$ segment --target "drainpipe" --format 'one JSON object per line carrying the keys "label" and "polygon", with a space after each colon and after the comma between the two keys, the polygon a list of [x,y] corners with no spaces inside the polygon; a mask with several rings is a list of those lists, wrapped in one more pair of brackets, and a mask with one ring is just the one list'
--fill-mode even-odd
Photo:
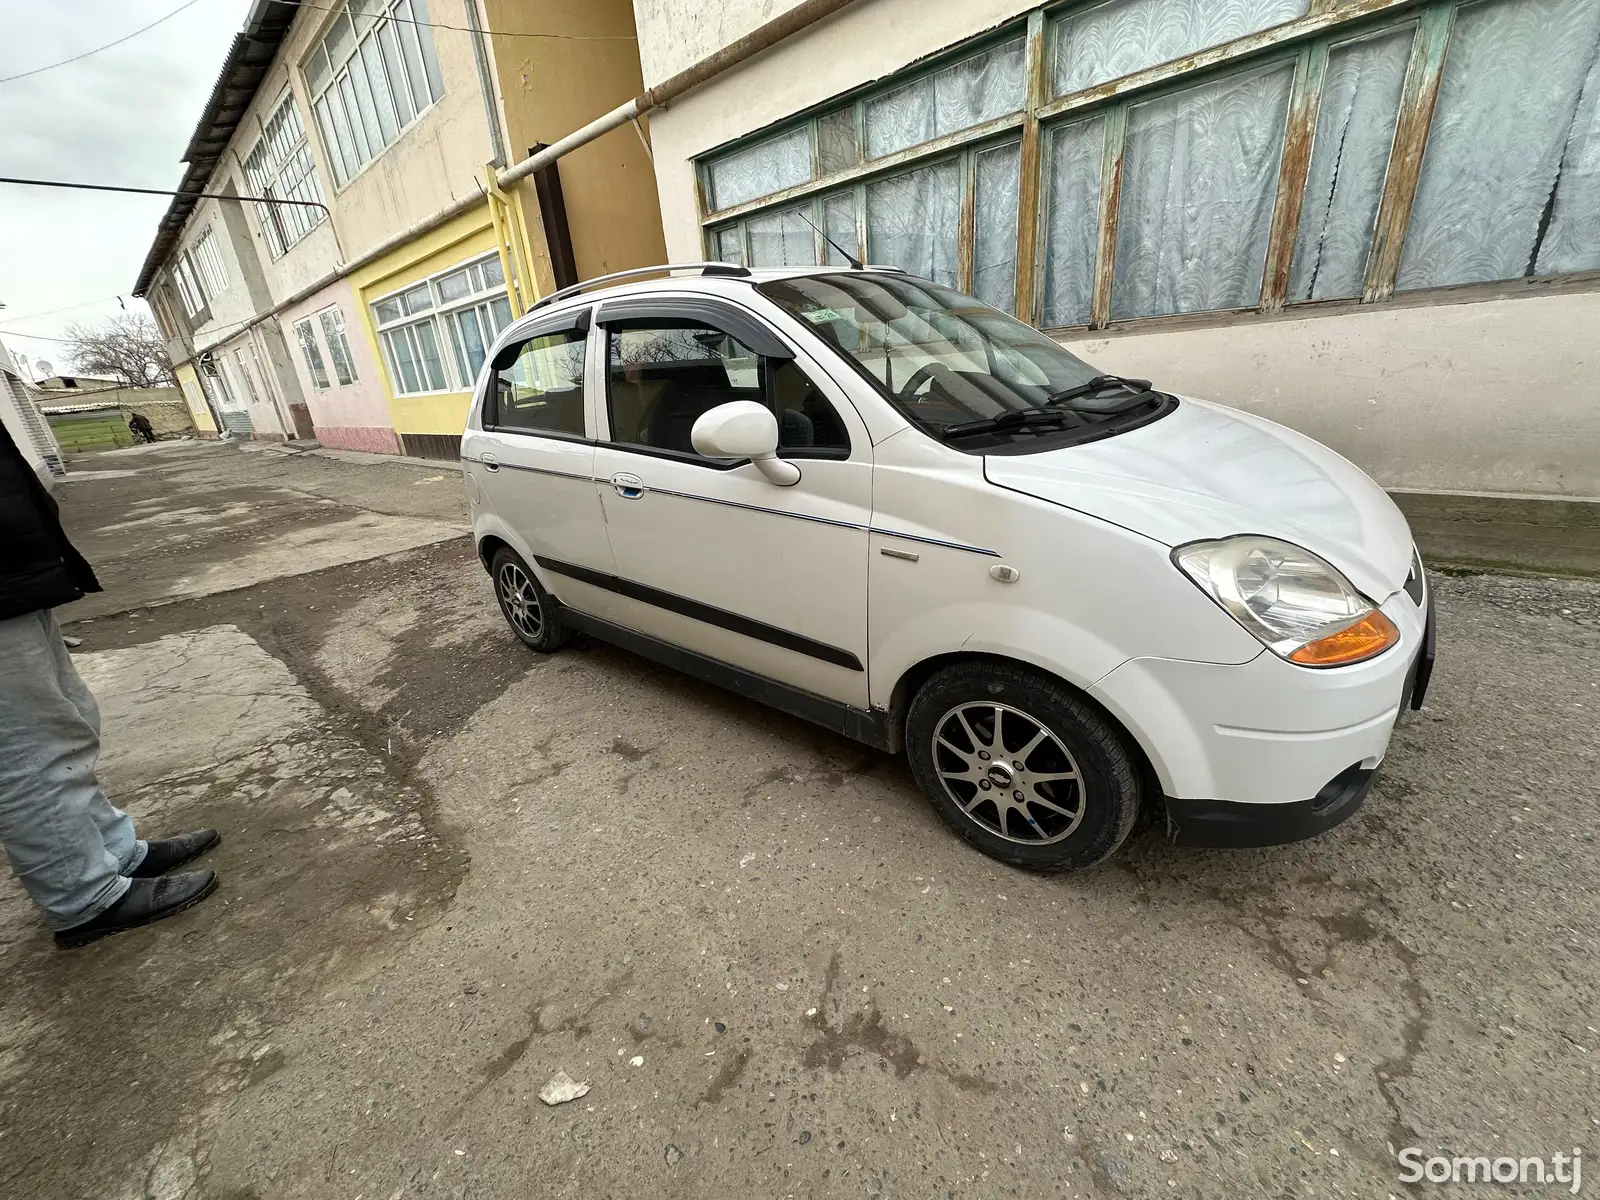
{"label": "drainpipe", "polygon": [[806,0],[749,33],[592,122],[500,173],[500,187],[509,189],[529,175],[604,134],[666,104],[695,87],[761,53],[789,37],[846,7],[855,0]]}
{"label": "drainpipe", "polygon": [[470,30],[479,85],[489,131],[493,156],[492,162],[497,168],[507,163],[506,147],[501,131],[486,42],[478,8],[478,0],[464,0],[465,13]]}

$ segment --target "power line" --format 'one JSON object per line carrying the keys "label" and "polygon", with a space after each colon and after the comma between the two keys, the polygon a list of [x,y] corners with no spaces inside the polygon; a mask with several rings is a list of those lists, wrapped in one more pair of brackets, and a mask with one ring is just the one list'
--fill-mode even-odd
{"label": "power line", "polygon": [[0,78],[0,84],[22,79],[62,66],[73,63],[121,44],[163,23],[196,4],[200,0],[187,0],[182,5],[154,21],[116,40],[60,61],[17,74]]}
{"label": "power line", "polygon": [[325,204],[318,202],[247,195],[240,195],[183,190],[157,189],[115,185],[107,185],[68,181],[45,180],[0,176],[0,183],[79,190],[85,190],[212,199],[230,201],[312,207],[320,209],[331,217],[331,213]]}
{"label": "power line", "polygon": [[108,302],[114,299],[121,300],[123,294],[116,294],[78,303],[39,313],[25,314],[6,314],[6,320],[26,320],[39,319],[90,306]]}
{"label": "power line", "polygon": [[[387,14],[377,19],[423,27],[471,33],[482,33],[492,37],[523,37],[581,41],[597,41],[618,40],[637,41],[636,35],[578,35],[542,32],[501,31],[490,29],[479,29],[436,22],[427,22]],[[327,12],[345,12],[348,5],[328,6],[304,3],[299,0],[271,0],[271,2],[301,8]]]}

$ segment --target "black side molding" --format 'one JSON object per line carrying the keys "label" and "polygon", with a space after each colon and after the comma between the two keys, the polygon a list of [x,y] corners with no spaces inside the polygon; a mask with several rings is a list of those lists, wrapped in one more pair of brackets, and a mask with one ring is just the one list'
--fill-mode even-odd
{"label": "black side molding", "polygon": [[1179,846],[1214,848],[1250,848],[1280,845],[1314,837],[1338,825],[1359,809],[1376,776],[1376,768],[1363,768],[1358,762],[1334,777],[1310,800],[1277,804],[1247,803],[1219,800],[1166,798],[1170,838]]}
{"label": "black side molding", "polygon": [[661,608],[854,671],[864,671],[863,665],[857,656],[848,651],[763,622],[644,584],[542,556],[536,556],[535,561],[547,570]]}
{"label": "black side molding", "polygon": [[558,602],[559,617],[565,625],[613,645],[863,743],[879,750],[894,753],[900,749],[889,714],[880,710],[861,710],[687,649],[589,615]]}

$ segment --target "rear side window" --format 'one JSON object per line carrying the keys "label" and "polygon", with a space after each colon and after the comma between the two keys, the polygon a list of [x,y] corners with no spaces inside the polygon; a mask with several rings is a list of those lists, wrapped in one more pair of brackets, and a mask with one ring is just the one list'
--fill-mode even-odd
{"label": "rear side window", "polygon": [[[586,331],[566,331],[533,337],[518,346],[515,359],[495,373],[495,425],[499,428],[585,436],[583,387]],[[498,361],[504,361],[504,350]]]}

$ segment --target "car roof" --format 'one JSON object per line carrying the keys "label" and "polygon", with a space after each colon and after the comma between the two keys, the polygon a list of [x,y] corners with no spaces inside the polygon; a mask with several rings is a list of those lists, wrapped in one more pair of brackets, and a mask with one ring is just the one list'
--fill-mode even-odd
{"label": "car roof", "polygon": [[664,274],[670,270],[690,270],[690,266],[652,268],[663,272],[662,277],[624,280],[609,285],[596,280],[593,288],[543,303],[537,302],[516,322],[517,326],[534,323],[606,300],[644,293],[679,292],[698,295],[736,295],[753,285],[785,279],[866,272],[903,274],[899,268],[869,265],[861,270],[846,266],[767,267],[749,268],[730,266],[723,270],[703,270],[694,274]]}

